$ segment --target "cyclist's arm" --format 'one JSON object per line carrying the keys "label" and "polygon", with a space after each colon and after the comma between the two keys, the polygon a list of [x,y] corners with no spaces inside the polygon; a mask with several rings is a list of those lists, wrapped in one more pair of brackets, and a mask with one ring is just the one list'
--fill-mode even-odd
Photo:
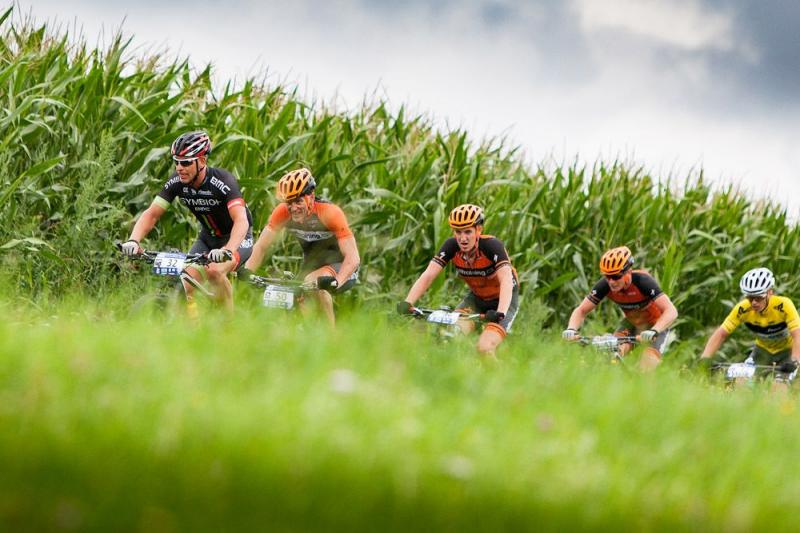
{"label": "cyclist's arm", "polygon": [[654,304],[658,307],[662,314],[651,328],[661,333],[671,326],[678,316],[678,312],[674,305],[666,294],[663,293],[654,300]]}
{"label": "cyclist's arm", "polygon": [[230,216],[234,223],[228,241],[224,247],[225,248],[231,251],[236,251],[239,247],[247,234],[249,227],[247,216],[246,209],[243,205],[236,205],[229,208]]}
{"label": "cyclist's arm", "polygon": [[255,271],[262,263],[266,252],[275,240],[277,233],[267,227],[265,227],[253,247],[251,255],[245,265],[248,270]]}
{"label": "cyclist's arm", "polygon": [[412,305],[425,293],[439,274],[444,268],[432,260],[426,269],[414,283],[405,299],[405,301]]}
{"label": "cyclist's arm", "polygon": [[355,238],[352,235],[348,237],[338,239],[338,245],[343,256],[343,260],[339,272],[336,277],[338,286],[343,286],[358,267],[360,262],[360,258]]}
{"label": "cyclist's arm", "polygon": [[800,328],[790,331],[793,341],[791,357],[794,360],[800,362]]}
{"label": "cyclist's arm", "polygon": [[154,202],[145,210],[136,222],[132,231],[128,239],[140,242],[144,239],[155,226],[157,222],[166,211],[166,209],[155,202]]}
{"label": "cyclist's arm", "polygon": [[729,334],[723,327],[719,327],[711,336],[707,342],[700,359],[706,358],[710,358],[717,352],[729,335]]}
{"label": "cyclist's arm", "polygon": [[507,313],[511,303],[513,288],[513,276],[510,264],[507,263],[499,267],[496,272],[500,286],[497,312]]}
{"label": "cyclist's arm", "polygon": [[567,329],[579,330],[588,314],[596,308],[596,305],[587,298],[584,298],[580,305],[573,310],[568,323]]}

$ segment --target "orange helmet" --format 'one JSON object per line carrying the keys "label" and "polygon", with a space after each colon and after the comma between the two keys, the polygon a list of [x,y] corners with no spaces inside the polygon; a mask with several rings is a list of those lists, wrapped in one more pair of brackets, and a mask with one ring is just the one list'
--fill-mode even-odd
{"label": "orange helmet", "polygon": [[453,209],[449,216],[449,225],[454,229],[463,229],[484,224],[484,216],[483,209],[477,205],[469,204],[463,204]]}
{"label": "orange helmet", "polygon": [[290,172],[281,177],[277,185],[277,195],[279,199],[285,202],[289,202],[298,198],[312,193],[316,186],[315,180],[310,171],[304,167]]}
{"label": "orange helmet", "polygon": [[601,258],[599,264],[601,272],[604,276],[620,274],[630,268],[634,262],[630,249],[626,246],[616,247],[605,252]]}

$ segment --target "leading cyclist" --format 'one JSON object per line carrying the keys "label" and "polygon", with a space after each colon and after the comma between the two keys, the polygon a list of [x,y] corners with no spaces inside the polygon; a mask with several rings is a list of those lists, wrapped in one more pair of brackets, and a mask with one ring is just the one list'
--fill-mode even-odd
{"label": "leading cyclist", "polygon": [[[120,246],[126,255],[135,255],[141,252],[140,242],[147,236],[176,197],[188,208],[201,224],[201,230],[189,253],[206,253],[212,263],[204,268],[205,273],[213,286],[217,297],[229,311],[233,310],[232,286],[226,276],[249,258],[253,246],[252,231],[252,216],[243,198],[236,178],[226,170],[207,166],[207,159],[211,152],[212,145],[207,133],[199,131],[182,134],[172,143],[171,152],[176,170],[168,179],[151,204],[138,219],[127,241]],[[196,306],[193,299],[194,287],[184,281],[190,314],[197,316]],[[202,275],[196,266],[190,266],[185,269],[195,280],[202,281]]]}

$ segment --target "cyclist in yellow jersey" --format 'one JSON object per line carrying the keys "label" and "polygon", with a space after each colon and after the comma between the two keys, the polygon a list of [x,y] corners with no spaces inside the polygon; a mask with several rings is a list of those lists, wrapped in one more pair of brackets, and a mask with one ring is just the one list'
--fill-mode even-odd
{"label": "cyclist in yellow jersey", "polygon": [[711,335],[701,356],[701,360],[710,360],[727,338],[739,325],[743,324],[757,337],[750,355],[757,364],[776,365],[777,370],[783,373],[791,373],[796,369],[800,360],[800,318],[794,304],[789,298],[775,294],[773,273],[768,268],[756,268],[745,273],[740,282],[740,287],[745,298],[734,307],[720,327]]}

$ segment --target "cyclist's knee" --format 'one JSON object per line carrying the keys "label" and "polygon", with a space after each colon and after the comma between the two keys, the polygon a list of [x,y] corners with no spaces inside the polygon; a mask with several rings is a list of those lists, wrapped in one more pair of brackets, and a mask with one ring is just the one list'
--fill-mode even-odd
{"label": "cyclist's knee", "polygon": [[497,347],[503,340],[505,336],[505,331],[502,327],[493,323],[489,323],[479,337],[477,347],[478,352],[482,354],[493,354]]}

